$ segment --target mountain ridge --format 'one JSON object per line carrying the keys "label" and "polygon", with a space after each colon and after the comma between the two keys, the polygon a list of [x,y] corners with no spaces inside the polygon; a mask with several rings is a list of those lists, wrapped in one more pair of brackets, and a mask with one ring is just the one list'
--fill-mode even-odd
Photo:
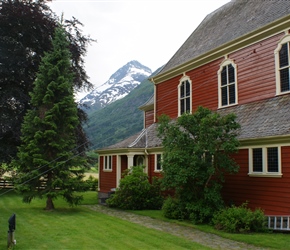
{"label": "mountain ridge", "polygon": [[84,97],[79,101],[80,105],[88,107],[86,111],[87,113],[91,113],[97,110],[101,109],[114,102],[125,97],[145,79],[149,77],[152,73],[151,69],[135,60],[132,60],[120,68],[114,73],[110,77],[105,83],[99,86],[92,91]]}
{"label": "mountain ridge", "polygon": [[112,145],[125,139],[141,131],[144,126],[144,118],[143,111],[138,108],[145,104],[154,93],[154,84],[147,79],[159,72],[162,67],[160,67],[148,77],[144,80],[126,96],[112,103],[101,109],[93,111],[94,112],[88,114],[88,123],[83,127],[91,143],[91,148],[96,149],[100,149]]}

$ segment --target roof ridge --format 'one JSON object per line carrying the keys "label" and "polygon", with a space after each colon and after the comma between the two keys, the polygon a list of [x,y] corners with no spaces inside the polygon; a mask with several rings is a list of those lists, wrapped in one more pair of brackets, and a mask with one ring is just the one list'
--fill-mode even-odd
{"label": "roof ridge", "polygon": [[140,139],[144,134],[146,131],[146,129],[143,129],[140,134],[132,143],[128,145],[129,148],[132,147],[137,144]]}

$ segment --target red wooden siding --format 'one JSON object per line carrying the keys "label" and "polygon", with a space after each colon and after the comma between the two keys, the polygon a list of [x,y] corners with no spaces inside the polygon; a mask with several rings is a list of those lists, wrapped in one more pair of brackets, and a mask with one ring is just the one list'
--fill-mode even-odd
{"label": "red wooden siding", "polygon": [[145,114],[145,128],[149,127],[150,125],[154,123],[154,110],[148,110],[150,111],[146,111]]}
{"label": "red wooden siding", "polygon": [[121,158],[121,178],[124,176],[122,176],[124,172],[128,167],[128,159],[127,155],[122,155]]}
{"label": "red wooden siding", "polygon": [[202,66],[194,70],[187,73],[190,78],[192,82],[192,109],[193,113],[199,105],[205,107],[212,109],[217,109],[218,105],[218,78],[217,71],[218,71],[223,58],[218,60],[217,60],[210,63]]}
{"label": "red wooden siding", "polygon": [[181,76],[179,76],[162,83],[157,85],[156,90],[156,101],[155,105],[156,113],[156,117],[157,117],[163,114],[166,114],[172,118],[173,118],[177,117],[178,113],[178,91],[177,87],[179,83]]}
{"label": "red wooden siding", "polygon": [[229,55],[229,58],[233,60],[237,66],[238,90],[238,103],[241,104],[252,102],[263,99],[268,98],[274,97],[276,93],[275,61],[274,51],[277,47],[279,41],[283,34],[279,34],[260,42],[247,47]]}
{"label": "red wooden siding", "polygon": [[155,154],[150,154],[152,155],[148,155],[148,171],[149,181],[152,182],[152,178],[155,177],[161,177],[161,173],[160,172],[156,172],[154,171],[155,169]]}
{"label": "red wooden siding", "polygon": [[110,192],[112,188],[116,188],[116,169],[117,159],[116,155],[113,155],[112,158],[112,171],[104,171],[103,168],[103,156],[100,156],[99,169],[100,167],[99,176],[100,174],[99,179],[100,183],[99,188],[100,186],[100,192]]}
{"label": "red wooden siding", "polygon": [[[238,98],[238,104],[243,104],[267,98],[275,97],[276,91],[275,62],[274,51],[276,48],[279,41],[284,34],[279,34],[230,54],[228,58],[234,61],[237,66]],[[199,106],[203,106],[214,110],[218,108],[218,76],[217,74],[224,57],[221,58],[185,73],[187,74],[192,82],[192,108],[193,112]],[[178,85],[182,75],[181,75],[156,85],[156,113],[157,117],[162,114],[166,114],[175,119],[178,115]]]}
{"label": "red wooden siding", "polygon": [[248,204],[251,209],[262,208],[266,215],[290,215],[290,145],[286,147],[281,147],[282,161],[282,172],[283,176],[282,178],[266,177],[252,177],[248,176],[248,149],[241,149],[238,154],[234,156],[235,159],[240,167],[239,173],[234,175],[227,175],[223,190],[223,195],[228,205],[231,204],[239,205],[247,201],[249,202]]}

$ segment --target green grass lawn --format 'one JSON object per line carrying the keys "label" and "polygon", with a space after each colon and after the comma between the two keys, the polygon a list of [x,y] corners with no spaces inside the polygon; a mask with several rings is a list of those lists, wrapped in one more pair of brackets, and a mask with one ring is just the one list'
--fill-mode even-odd
{"label": "green grass lawn", "polygon": [[[15,238],[17,243],[14,249],[21,250],[38,250],[53,249],[57,250],[74,249],[83,250],[90,249],[150,249],[196,249],[204,250],[209,248],[200,245],[172,235],[156,230],[151,229],[94,211],[81,206],[71,208],[61,199],[55,201],[55,211],[49,212],[44,210],[45,204],[45,200],[33,200],[31,204],[22,203],[21,197],[12,192],[4,194],[0,194],[0,249],[7,249],[7,242],[8,220],[14,212],[16,215],[16,223]],[[83,204],[97,204],[97,192],[87,192],[84,196],[85,198]]]}
{"label": "green grass lawn", "polygon": [[[290,233],[284,233],[278,232],[274,233],[272,232],[262,233],[240,234],[236,234],[226,233],[215,229],[211,226],[207,225],[193,225],[192,223],[184,221],[174,221],[175,223],[195,228],[205,232],[212,233],[220,236],[226,238],[254,245],[261,247],[272,249],[290,250]],[[152,210],[146,210],[142,211],[130,211],[136,214],[147,216],[153,218],[171,222],[173,222],[173,220],[166,219],[162,214],[162,211]]]}

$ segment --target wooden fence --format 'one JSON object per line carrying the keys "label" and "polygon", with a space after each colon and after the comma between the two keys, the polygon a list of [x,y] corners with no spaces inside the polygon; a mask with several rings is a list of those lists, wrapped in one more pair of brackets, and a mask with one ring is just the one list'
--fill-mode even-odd
{"label": "wooden fence", "polygon": [[0,189],[13,189],[14,187],[12,181],[7,180],[2,178],[0,178]]}

